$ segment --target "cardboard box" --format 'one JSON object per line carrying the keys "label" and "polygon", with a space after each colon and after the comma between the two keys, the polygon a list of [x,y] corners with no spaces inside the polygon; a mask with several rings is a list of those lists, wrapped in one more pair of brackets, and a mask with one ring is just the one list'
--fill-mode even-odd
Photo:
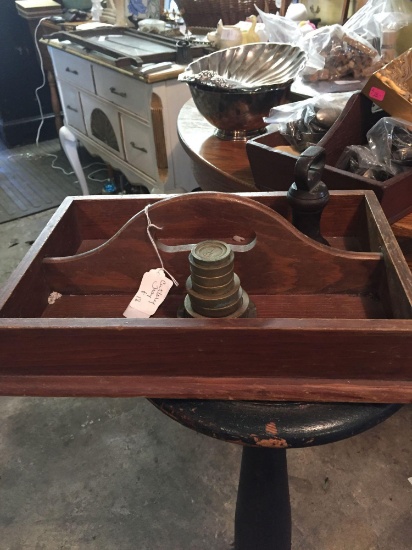
{"label": "cardboard box", "polygon": [[362,92],[365,95],[380,107],[392,116],[404,119],[412,122],[412,47],[405,52],[376,72],[370,77]]}

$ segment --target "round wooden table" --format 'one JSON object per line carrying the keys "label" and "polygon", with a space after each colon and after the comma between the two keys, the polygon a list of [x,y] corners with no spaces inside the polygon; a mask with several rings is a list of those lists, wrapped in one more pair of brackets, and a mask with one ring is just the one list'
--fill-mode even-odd
{"label": "round wooden table", "polygon": [[207,191],[238,192],[257,192],[246,151],[246,142],[240,141],[228,141],[222,140],[213,135],[214,128],[199,112],[191,98],[182,108],[178,116],[177,127],[180,141],[185,151],[192,160],[192,166],[195,178],[202,190]]}

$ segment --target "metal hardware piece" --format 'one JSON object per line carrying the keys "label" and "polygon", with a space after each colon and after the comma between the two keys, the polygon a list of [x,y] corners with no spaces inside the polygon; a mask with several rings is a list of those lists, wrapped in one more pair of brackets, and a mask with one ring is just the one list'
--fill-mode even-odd
{"label": "metal hardware piece", "polygon": [[66,72],[68,72],[72,74],[77,75],[79,74],[77,70],[74,70],[69,67],[66,67]]}
{"label": "metal hardware piece", "polygon": [[188,278],[186,284],[187,294],[184,301],[184,310],[180,316],[199,318],[197,317],[220,318],[256,317],[256,309],[246,292],[242,289],[239,278],[234,272],[234,253],[229,245],[221,241],[212,240],[202,242],[194,246],[189,256],[191,274]]}
{"label": "metal hardware piece", "polygon": [[69,105],[66,106],[67,109],[72,111],[78,113],[78,109],[75,108]]}
{"label": "metal hardware piece", "polygon": [[122,97],[125,98],[127,97],[127,94],[124,92],[118,92],[115,87],[110,87],[110,92],[114,94]]}
{"label": "metal hardware piece", "polygon": [[148,151],[144,147],[140,147],[136,145],[132,140],[130,143],[131,147],[142,152],[147,153]]}
{"label": "metal hardware piece", "polygon": [[296,163],[295,168],[295,181],[290,187],[288,191],[287,197],[292,209],[292,224],[303,233],[313,239],[323,244],[329,245],[328,241],[321,236],[320,227],[320,221],[322,212],[329,199],[329,193],[327,187],[321,180],[323,170],[325,163],[325,150],[319,146],[310,146],[301,154]]}

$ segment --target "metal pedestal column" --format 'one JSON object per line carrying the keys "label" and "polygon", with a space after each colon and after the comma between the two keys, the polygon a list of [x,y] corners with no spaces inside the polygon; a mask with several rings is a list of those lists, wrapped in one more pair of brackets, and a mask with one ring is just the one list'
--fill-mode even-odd
{"label": "metal pedestal column", "polygon": [[244,447],[243,451],[236,508],[235,525],[235,550],[291,550],[291,511],[289,493],[286,450],[249,447]]}

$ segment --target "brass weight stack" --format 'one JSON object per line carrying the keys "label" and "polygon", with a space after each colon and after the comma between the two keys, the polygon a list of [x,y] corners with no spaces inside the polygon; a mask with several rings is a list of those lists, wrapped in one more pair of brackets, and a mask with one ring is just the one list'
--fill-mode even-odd
{"label": "brass weight stack", "polygon": [[256,316],[255,306],[250,300],[246,292],[242,289],[239,278],[234,272],[234,254],[231,246],[221,241],[211,240],[202,242],[194,246],[189,256],[191,274],[188,278],[186,284],[187,294],[184,303],[184,317],[233,318]]}

